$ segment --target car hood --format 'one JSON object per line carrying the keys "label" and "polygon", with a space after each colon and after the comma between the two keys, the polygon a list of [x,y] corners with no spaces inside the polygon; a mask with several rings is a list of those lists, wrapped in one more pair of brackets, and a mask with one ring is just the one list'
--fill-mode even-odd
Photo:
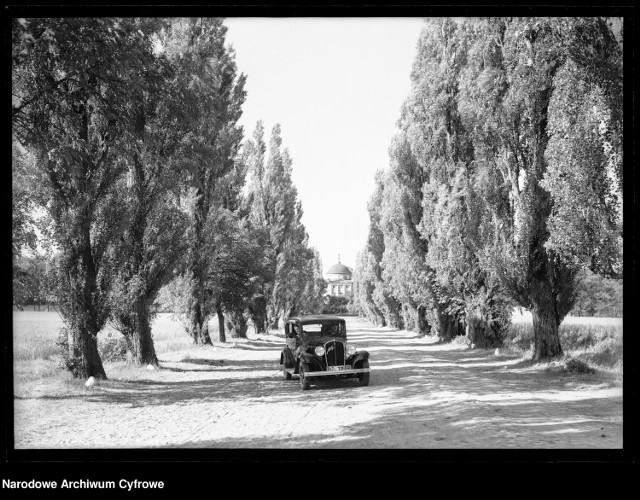
{"label": "car hood", "polygon": [[324,346],[324,344],[330,341],[335,340],[345,343],[348,341],[345,337],[338,337],[329,335],[320,336],[308,337],[302,340],[302,346],[309,347]]}

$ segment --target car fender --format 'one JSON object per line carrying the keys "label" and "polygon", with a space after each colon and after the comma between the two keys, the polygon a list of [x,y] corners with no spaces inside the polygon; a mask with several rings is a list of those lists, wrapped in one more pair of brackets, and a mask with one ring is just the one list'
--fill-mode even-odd
{"label": "car fender", "polygon": [[295,364],[295,360],[292,353],[291,352],[288,348],[286,348],[281,351],[280,364],[284,365],[286,367],[290,368],[294,366]]}
{"label": "car fender", "polygon": [[308,365],[317,369],[323,369],[321,364],[316,357],[312,354],[304,352],[299,352],[298,356],[299,362],[304,363]]}
{"label": "car fender", "polygon": [[368,360],[369,358],[369,353],[366,351],[358,351],[349,361],[349,362],[353,367],[357,363],[363,360]]}

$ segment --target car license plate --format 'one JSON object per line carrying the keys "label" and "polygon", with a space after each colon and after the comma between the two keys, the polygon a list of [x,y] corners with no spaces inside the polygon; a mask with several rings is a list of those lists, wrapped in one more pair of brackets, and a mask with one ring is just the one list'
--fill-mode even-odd
{"label": "car license plate", "polygon": [[328,366],[327,369],[329,371],[337,371],[348,370],[351,368],[350,365],[347,365],[343,366]]}

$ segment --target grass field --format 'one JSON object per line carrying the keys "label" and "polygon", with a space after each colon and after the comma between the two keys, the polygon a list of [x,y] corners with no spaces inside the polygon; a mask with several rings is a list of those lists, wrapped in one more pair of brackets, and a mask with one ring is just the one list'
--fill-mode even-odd
{"label": "grass field", "polygon": [[[56,312],[36,311],[13,311],[13,359],[17,361],[30,360],[42,360],[57,359],[59,353],[56,343],[59,331],[63,325],[62,317]],[[158,354],[192,347],[192,343],[180,323],[172,318],[173,314],[165,313],[159,313],[154,321],[152,328],[155,349]],[[114,338],[120,338],[121,334],[115,330],[111,326],[107,326],[98,336],[99,344],[103,344]],[[211,339],[217,339],[217,320],[209,323]]]}
{"label": "grass field", "polygon": [[[63,323],[61,316],[57,312],[35,311],[13,311],[13,337],[14,387],[28,388],[31,393],[36,383],[39,392],[50,394],[67,394],[83,390],[83,381],[73,380],[68,372],[60,369],[62,359],[56,342]],[[159,356],[164,353],[193,349],[194,345],[179,322],[173,319],[173,315],[169,313],[159,313],[151,326],[156,352]],[[107,361],[103,355],[103,362],[110,378],[123,381],[137,379],[142,375],[137,367],[130,366],[124,361]],[[107,347],[118,341],[122,342],[122,335],[108,325],[98,336],[99,349],[104,353]],[[218,337],[217,320],[213,320],[209,324],[211,338],[215,342]]]}
{"label": "grass field", "polygon": [[[622,372],[623,344],[623,318],[587,317],[577,317],[567,316],[559,327],[559,332],[561,343],[565,356],[577,359],[597,369],[612,372],[620,376]],[[513,317],[510,331],[505,343],[508,348],[521,353],[525,357],[533,353],[533,344],[534,340],[531,314],[527,312],[523,314],[515,313]]]}
{"label": "grass field", "polygon": [[[17,379],[35,380],[55,375],[60,376],[62,372],[58,367],[61,358],[56,343],[59,331],[63,324],[62,319],[57,312],[13,311],[13,348],[14,370]],[[566,357],[577,359],[599,370],[622,375],[622,318],[599,318],[567,317],[560,326],[561,343]],[[165,353],[193,349],[193,344],[180,323],[169,313],[159,313],[152,326],[155,348],[158,355]],[[506,348],[527,358],[533,351],[533,330],[530,313],[514,314],[513,323],[505,343]],[[99,344],[102,348],[121,339],[121,334],[108,326],[99,335]],[[115,368],[123,377],[135,377],[133,368],[129,369],[124,362],[111,362],[106,360],[112,374]],[[215,342],[218,338],[217,319],[209,323],[211,339]]]}

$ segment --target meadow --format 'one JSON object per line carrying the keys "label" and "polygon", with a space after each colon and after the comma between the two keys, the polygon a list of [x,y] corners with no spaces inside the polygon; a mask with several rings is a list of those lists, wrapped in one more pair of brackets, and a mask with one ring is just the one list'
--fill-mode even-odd
{"label": "meadow", "polygon": [[[594,370],[611,373],[618,377],[622,377],[623,361],[623,318],[591,317],[581,317],[567,316],[561,324],[559,330],[561,345],[566,358],[578,360]],[[530,358],[533,353],[534,334],[531,313],[515,311],[512,320],[512,325],[505,341],[505,347],[513,352],[519,353],[524,358]]]}
{"label": "meadow", "polygon": [[[15,384],[19,385],[23,382],[42,381],[46,378],[60,378],[69,383],[70,374],[60,369],[62,358],[56,342],[64,321],[58,312],[34,311],[13,311],[13,352]],[[180,323],[169,313],[159,313],[153,322],[152,331],[157,356],[165,353],[193,349],[193,344]],[[128,380],[137,378],[136,369],[128,366],[118,355],[124,353],[124,340],[121,334],[108,324],[98,335],[98,345],[103,362],[108,369],[109,376],[115,375],[119,379]],[[209,323],[212,339],[218,339],[217,320]]]}

